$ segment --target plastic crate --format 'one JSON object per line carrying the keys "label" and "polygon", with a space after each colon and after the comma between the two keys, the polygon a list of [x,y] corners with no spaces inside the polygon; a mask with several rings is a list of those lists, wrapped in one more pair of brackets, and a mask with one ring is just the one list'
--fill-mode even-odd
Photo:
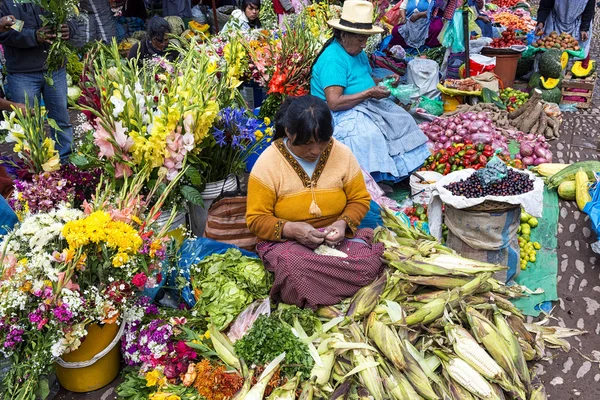
{"label": "plastic crate", "polygon": [[[596,84],[597,76],[597,72],[585,78],[574,78],[572,72],[568,71],[562,83],[562,95],[561,104],[574,104],[577,108],[586,109],[591,107],[594,89]],[[578,97],[578,100],[570,99],[565,99],[565,97]]]}

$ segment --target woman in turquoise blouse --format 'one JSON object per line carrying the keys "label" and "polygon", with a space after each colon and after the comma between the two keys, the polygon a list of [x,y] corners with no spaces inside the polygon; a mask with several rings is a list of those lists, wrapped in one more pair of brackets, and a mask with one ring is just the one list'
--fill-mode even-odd
{"label": "woman in turquoise blouse", "polygon": [[[334,37],[325,44],[312,69],[311,94],[325,100],[333,113],[335,138],[350,147],[362,167],[370,173],[376,181],[398,182],[420,167],[430,153],[426,145],[427,139],[409,114],[389,99],[390,93],[388,89],[378,85],[379,79],[373,78],[367,55],[363,50],[370,35],[383,32],[381,28],[372,26],[371,19],[373,6],[370,2],[362,0],[348,0],[344,3],[341,19],[328,21],[334,32]],[[399,77],[393,75],[396,85]]]}

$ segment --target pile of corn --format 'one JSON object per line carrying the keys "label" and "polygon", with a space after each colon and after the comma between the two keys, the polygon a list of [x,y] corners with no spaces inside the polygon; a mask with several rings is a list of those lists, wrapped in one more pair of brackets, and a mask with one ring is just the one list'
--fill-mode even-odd
{"label": "pile of corn", "polygon": [[528,289],[517,285],[508,287],[492,278],[492,273],[505,267],[462,258],[421,231],[409,227],[390,212],[384,211],[383,217],[386,228],[377,229],[376,239],[386,245],[384,258],[389,267],[383,276],[357,293],[344,312],[338,307],[325,307],[318,310],[319,316],[341,321],[314,343],[321,359],[321,367],[315,367],[313,380],[304,385],[317,398],[342,399],[352,391],[353,397],[380,399],[514,399],[546,399],[543,385],[530,372],[526,361],[541,359],[546,346],[569,351],[569,344],[564,338],[586,332],[556,327],[525,323],[523,316],[509,299],[527,295]]}
{"label": "pile of corn", "polygon": [[[508,287],[492,278],[492,274],[504,267],[463,258],[441,245],[432,237],[407,225],[385,210],[383,216],[386,227],[376,230],[376,240],[385,244],[384,258],[388,267],[381,277],[362,289],[350,300],[338,305],[318,308],[317,314],[323,321],[322,328],[309,337],[298,323],[294,323],[295,333],[308,347],[315,362],[309,380],[300,383],[297,377],[275,391],[268,399],[294,399],[299,391],[301,400],[318,399],[371,399],[426,400],[512,399],[533,400],[546,399],[544,387],[530,372],[526,361],[541,359],[546,347],[570,350],[565,338],[587,332],[564,328],[545,326],[546,320],[536,324],[528,324],[509,299],[527,295],[528,289],[517,285]],[[273,372],[283,360],[284,353],[268,366],[251,388],[248,380],[235,399],[260,400]],[[228,365],[244,371],[243,362],[237,360],[232,347],[225,336],[213,329],[211,336],[215,351]]]}

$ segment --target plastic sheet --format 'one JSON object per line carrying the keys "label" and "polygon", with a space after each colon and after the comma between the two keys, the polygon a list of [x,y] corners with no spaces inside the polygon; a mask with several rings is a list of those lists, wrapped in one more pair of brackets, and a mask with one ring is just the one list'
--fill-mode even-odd
{"label": "plastic sheet", "polygon": [[[176,275],[190,281],[190,267],[204,259],[206,257],[213,254],[223,254],[229,249],[238,247],[228,244],[219,242],[205,238],[187,239],[182,245],[180,250],[178,266],[178,272],[174,271],[170,278],[174,280]],[[181,290],[181,295],[186,304],[191,307],[195,305],[196,301],[195,297],[190,287],[186,286]],[[243,256],[258,258],[256,254],[240,249]]]}
{"label": "plastic sheet", "polygon": [[[592,228],[600,240],[600,183],[599,185],[600,175],[596,173],[596,179],[597,181],[590,189],[592,200],[585,205],[583,212],[589,216]],[[598,247],[598,245],[591,247],[595,252],[600,254]]]}
{"label": "plastic sheet", "polygon": [[508,174],[508,168],[504,162],[503,162],[495,156],[487,163],[484,169],[477,170],[474,174],[480,181],[484,187],[488,186],[501,180],[505,178]]}
{"label": "plastic sheet", "polygon": [[421,96],[419,103],[419,107],[425,110],[429,114],[436,116],[441,116],[444,111],[443,106],[443,102],[439,100],[431,99],[425,96]]}

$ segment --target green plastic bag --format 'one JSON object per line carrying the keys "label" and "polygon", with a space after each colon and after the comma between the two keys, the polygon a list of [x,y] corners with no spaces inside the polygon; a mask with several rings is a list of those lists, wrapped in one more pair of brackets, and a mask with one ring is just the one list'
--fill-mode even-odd
{"label": "green plastic bag", "polygon": [[444,111],[443,106],[443,102],[440,100],[429,99],[429,98],[425,96],[420,96],[419,107],[424,109],[430,114],[436,116],[441,116]]}
{"label": "green plastic bag", "polygon": [[[463,16],[462,9],[458,8],[455,12],[451,21],[447,21],[439,35],[438,38],[443,47],[450,47],[453,53],[459,53],[464,51],[464,39]],[[469,32],[474,32],[476,35],[481,36],[481,28],[476,24],[473,10],[469,7]]]}

